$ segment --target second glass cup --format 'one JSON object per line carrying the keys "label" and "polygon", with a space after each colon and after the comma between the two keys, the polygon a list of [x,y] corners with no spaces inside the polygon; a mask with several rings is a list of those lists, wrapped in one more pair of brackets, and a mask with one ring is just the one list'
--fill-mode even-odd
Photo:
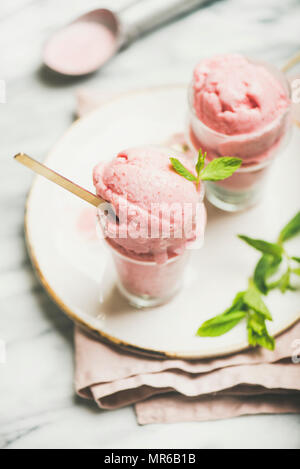
{"label": "second glass cup", "polygon": [[[231,135],[215,131],[203,123],[197,115],[194,105],[194,81],[189,88],[188,96],[189,110],[187,128],[187,140],[196,157],[200,148],[207,153],[207,161],[222,156],[232,156],[242,158],[244,163],[231,177],[223,181],[211,182],[206,182],[206,195],[209,201],[217,207],[227,211],[237,211],[245,209],[257,203],[262,197],[265,184],[265,178],[268,173],[274,159],[287,143],[291,128],[291,109],[290,105],[276,118],[269,124],[257,131],[243,134]],[[281,85],[285,92],[290,101],[290,87],[286,78],[280,71],[268,64],[247,59],[251,63],[265,67]]]}

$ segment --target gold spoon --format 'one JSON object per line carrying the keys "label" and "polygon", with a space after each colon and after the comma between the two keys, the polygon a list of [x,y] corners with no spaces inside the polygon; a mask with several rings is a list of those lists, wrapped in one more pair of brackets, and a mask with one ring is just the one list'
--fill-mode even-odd
{"label": "gold spoon", "polygon": [[106,203],[106,201],[83,188],[59,174],[36,160],[23,153],[19,153],[13,157],[17,160],[17,161],[30,169],[36,173],[44,177],[58,185],[94,206],[95,207],[99,207],[101,203]]}
{"label": "gold spoon", "polygon": [[300,62],[300,52],[297,53],[289,59],[287,63],[282,67],[282,70],[284,73],[288,71],[292,68],[298,63]]}

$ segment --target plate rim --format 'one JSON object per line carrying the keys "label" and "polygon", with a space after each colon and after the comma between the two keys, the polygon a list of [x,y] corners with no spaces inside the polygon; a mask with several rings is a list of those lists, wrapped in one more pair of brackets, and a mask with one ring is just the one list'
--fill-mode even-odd
{"label": "plate rim", "polygon": [[[63,301],[49,284],[45,276],[39,263],[31,240],[30,231],[29,215],[31,200],[33,196],[33,191],[37,183],[41,176],[36,175],[33,180],[27,195],[25,204],[24,223],[24,230],[26,246],[32,266],[39,281],[50,298],[59,308],[68,317],[76,324],[80,326],[97,338],[111,345],[118,346],[130,352],[141,355],[148,356],[155,358],[195,360],[226,356],[239,352],[243,352],[250,349],[248,342],[244,341],[234,346],[227,346],[213,352],[180,352],[168,352],[150,348],[144,348],[125,341],[111,335],[94,326],[80,317],[68,306]],[[122,92],[110,98],[85,115],[76,119],[58,139],[51,149],[46,155],[43,161],[45,163],[50,159],[56,148],[65,138],[68,133],[83,120],[97,112],[104,107],[108,106],[112,103],[132,95],[142,94],[172,88],[186,88],[187,84],[169,84],[159,85]],[[277,332],[274,336],[277,337],[289,329],[300,320],[300,311],[298,316],[289,322],[284,328]]]}

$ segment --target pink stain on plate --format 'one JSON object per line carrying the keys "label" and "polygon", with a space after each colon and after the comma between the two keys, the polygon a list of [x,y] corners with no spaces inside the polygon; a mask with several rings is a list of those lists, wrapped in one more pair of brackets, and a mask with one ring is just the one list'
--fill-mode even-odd
{"label": "pink stain on plate", "polygon": [[87,208],[83,209],[80,213],[78,218],[77,221],[76,227],[79,234],[86,238],[94,240],[97,239],[96,224],[97,226],[97,215],[96,217],[97,210],[93,208]]}
{"label": "pink stain on plate", "polygon": [[86,21],[79,21],[71,24],[54,35],[45,46],[44,53],[44,61],[47,66],[60,73],[70,75],[81,75],[93,72],[106,62],[116,50],[116,38],[113,32],[106,26],[98,22]]}

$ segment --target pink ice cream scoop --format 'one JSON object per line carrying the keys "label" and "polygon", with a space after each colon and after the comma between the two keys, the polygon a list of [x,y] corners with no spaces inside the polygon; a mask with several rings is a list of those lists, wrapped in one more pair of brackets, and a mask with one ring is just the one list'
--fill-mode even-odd
{"label": "pink ice cream scoop", "polygon": [[265,66],[251,62],[240,54],[217,56],[216,57],[204,60],[195,68],[194,73],[191,101],[192,112],[191,119],[191,138],[208,151],[208,159],[229,155],[242,158],[245,164],[256,164],[272,156],[286,130],[289,120],[290,99],[288,95],[289,91],[287,82],[281,83],[282,76],[279,71],[277,76]]}
{"label": "pink ice cream scoop", "polygon": [[203,203],[204,191],[203,185],[197,188],[195,184],[185,179],[173,170],[170,163],[170,157],[176,157],[193,172],[190,161],[181,153],[159,146],[143,146],[126,150],[120,153],[111,162],[101,163],[94,168],[93,178],[97,194],[109,202],[110,206],[106,212],[99,215],[100,221],[108,243],[111,248],[118,276],[118,287],[126,298],[136,306],[156,306],[169,300],[177,291],[181,285],[187,257],[186,248],[195,241],[202,241],[206,223],[206,211]]}
{"label": "pink ice cream scoop", "polygon": [[197,188],[194,184],[177,174],[172,168],[170,162],[170,157],[175,156],[191,169],[190,163],[184,155],[163,147],[155,146],[144,146],[126,150],[120,153],[110,163],[101,163],[94,169],[93,178],[97,194],[111,204],[114,213],[105,217],[105,232],[111,243],[130,256],[155,260],[160,263],[165,261],[172,256],[183,252],[187,244],[203,236],[205,225],[205,210],[202,203],[203,197],[203,187]]}
{"label": "pink ice cream scoop", "polygon": [[214,57],[203,61],[194,69],[194,105],[197,116],[205,125],[218,132],[228,135],[235,135],[255,132],[261,130],[280,116],[288,108],[289,100],[284,89],[277,79],[264,67],[250,62],[241,55],[234,54]]}
{"label": "pink ice cream scoop", "polygon": [[267,64],[252,61],[238,54],[228,54],[202,60],[194,70],[189,102],[190,108],[188,134],[188,139],[193,149],[207,151],[207,161],[223,156],[233,156],[241,158],[243,162],[242,167],[231,177],[223,181],[207,184],[207,195],[210,201],[221,208],[232,210],[245,208],[259,200],[258,192],[263,186],[264,177],[273,158],[280,150],[290,127],[290,90],[285,76],[279,71]]}

